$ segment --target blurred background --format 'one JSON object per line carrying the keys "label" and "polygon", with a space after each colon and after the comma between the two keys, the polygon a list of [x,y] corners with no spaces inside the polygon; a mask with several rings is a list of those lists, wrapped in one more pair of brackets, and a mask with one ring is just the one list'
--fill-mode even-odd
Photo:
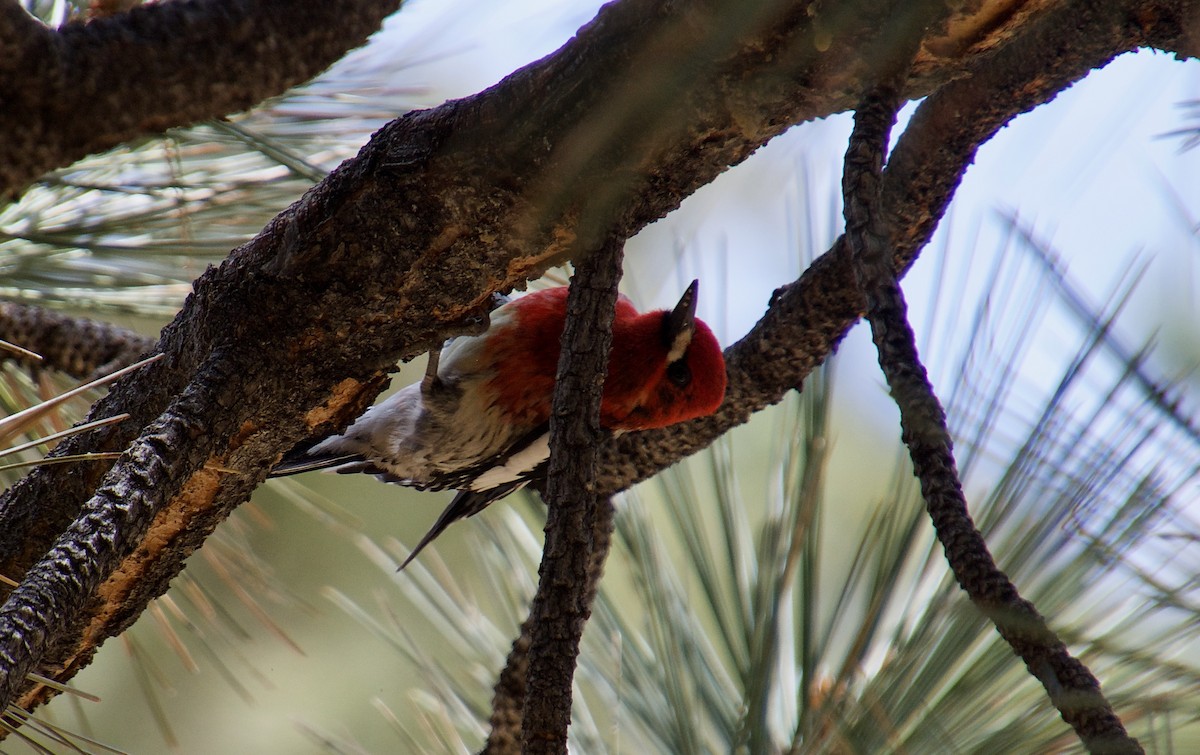
{"label": "blurred background", "polygon": [[[1140,52],[1124,56],[1033,113],[1020,117],[981,150],[937,235],[904,282],[923,356],[948,412],[971,507],[1000,564],[1102,681],[1126,724],[1151,752],[1200,751],[1200,486],[1198,271],[1200,64]],[[617,541],[579,663],[572,751],[581,753],[842,752],[1068,753],[1080,748],[1041,690],[954,585],[927,521],[867,330],[860,325],[802,391],[618,501]],[[101,703],[64,694],[38,716],[96,742],[80,749],[139,753],[476,752],[484,739],[492,686],[533,591],[545,511],[535,497],[516,496],[449,530],[402,575],[394,567],[449,499],[362,479],[309,475],[266,484],[192,559],[173,589],[73,682]],[[117,149],[48,176],[0,214],[0,296],[112,320],[152,335],[173,316],[197,274],[243,242],[397,114],[475,92],[556,49],[595,13],[599,3],[529,0],[516,4],[411,0],[372,40],[316,80],[249,113]],[[792,280],[841,232],[840,167],[851,120],[841,116],[793,128],[630,242],[623,289],[642,309],[671,306],[692,277],[701,279],[700,314],[728,346],[763,313],[773,288]],[[0,393],[10,412],[67,383],[6,367]],[[75,8],[55,1],[26,5],[53,23]],[[34,434],[71,422],[87,407],[82,400]],[[394,387],[419,379],[420,359],[395,376]],[[5,752],[35,752],[39,746],[10,735]],[[34,737],[52,752],[66,745]]]}

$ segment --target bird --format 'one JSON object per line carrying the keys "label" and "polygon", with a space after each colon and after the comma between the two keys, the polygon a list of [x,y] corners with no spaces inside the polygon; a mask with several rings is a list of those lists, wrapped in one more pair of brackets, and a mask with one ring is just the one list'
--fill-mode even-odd
{"label": "bird", "polygon": [[[424,378],[368,409],[342,433],[291,450],[271,471],[272,478],[323,469],[345,474],[366,473],[384,481],[423,490],[458,490],[457,494],[400,566],[402,570],[454,521],[477,514],[493,502],[547,475],[549,453],[549,419],[567,307],[568,286],[538,289],[504,304],[492,312],[488,329],[478,336],[458,336],[431,353]],[[618,296],[612,328],[612,342],[600,411],[600,426],[612,434],[659,428],[714,413],[722,403],[728,382],[721,346],[707,324],[695,317],[699,282],[693,280],[673,309],[640,313],[626,296]]]}

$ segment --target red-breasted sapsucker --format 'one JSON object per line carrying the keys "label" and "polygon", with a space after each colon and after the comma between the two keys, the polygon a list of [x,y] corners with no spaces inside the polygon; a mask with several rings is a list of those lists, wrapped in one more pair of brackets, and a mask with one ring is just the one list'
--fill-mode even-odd
{"label": "red-breasted sapsucker", "polygon": [[[274,477],[330,467],[340,473],[373,473],[378,479],[424,490],[457,489],[457,495],[405,561],[405,565],[453,521],[476,514],[492,502],[545,475],[549,454],[549,417],[566,313],[567,287],[538,290],[504,304],[492,313],[490,328],[482,335],[452,339],[438,354],[432,352],[425,380],[403,389],[368,410],[343,433],[288,454],[272,472]],[[601,405],[601,426],[614,433],[662,427],[715,412],[726,390],[726,371],[720,346],[708,326],[695,316],[698,281],[693,281],[673,310],[638,313],[627,297],[618,298],[612,330],[612,345]]]}

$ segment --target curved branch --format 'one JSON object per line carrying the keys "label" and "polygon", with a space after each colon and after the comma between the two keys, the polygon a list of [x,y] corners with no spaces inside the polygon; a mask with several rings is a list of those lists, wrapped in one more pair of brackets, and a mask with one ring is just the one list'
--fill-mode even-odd
{"label": "curved branch", "polygon": [[[857,41],[882,27],[870,10],[852,14],[838,45],[818,53],[817,30],[800,3],[761,4],[762,16],[748,17],[738,1],[695,8],[660,0],[625,0],[610,5],[559,52],[514,74],[487,92],[428,111],[411,113],[381,129],[355,159],[347,161],[221,265],[203,274],[176,321],[166,328],[157,347],[167,358],[118,387],[93,410],[98,417],[128,412],[131,422],[76,437],[60,445],[61,452],[123,450],[162,411],[214,349],[228,343],[236,374],[257,374],[253,401],[226,408],[230,426],[264,439],[256,458],[245,457],[238,469],[258,480],[277,454],[306,436],[342,427],[380,390],[380,379],[398,359],[414,356],[478,320],[491,292],[520,285],[574,249],[594,246],[603,227],[625,238],[676,206],[681,199],[792,123],[842,107],[847,97],[842,87],[809,87],[807,69],[841,65],[849,78],[857,60]],[[96,488],[103,465],[67,469],[41,468],[0,496],[0,573],[17,578],[44,554]],[[221,486],[218,511],[245,500],[245,485]],[[657,70],[660,78],[640,85],[634,71]],[[147,592],[164,588],[171,571],[164,569]]]}
{"label": "curved branch", "polygon": [[[197,370],[218,354],[244,393],[215,407],[203,440],[206,453],[237,473],[213,476],[196,471],[167,506],[185,528],[169,532],[170,546],[146,561],[132,545],[113,574],[88,597],[84,614],[59,617],[58,633],[40,658],[43,672],[66,679],[86,662],[100,641],[123,630],[180,569],[183,559],[233,507],[244,501],[284,449],[313,434],[342,428],[374,398],[396,359],[412,357],[452,334],[479,326],[492,291],[522,284],[564,255],[595,246],[608,234],[626,238],[790,124],[842,106],[848,96],[842,87],[809,86],[805,69],[841,65],[851,81],[859,39],[878,33],[882,20],[869,0],[847,22],[838,45],[820,51],[813,19],[796,0],[760,4],[749,17],[740,2],[682,6],[667,0],[624,0],[609,5],[563,49],[474,97],[408,115],[381,129],[364,148],[217,268],[207,271],[156,347],[166,358],[120,384],[92,410],[98,417],[127,412],[132,421],[70,438],[55,452],[123,450],[191,383]],[[17,578],[40,560],[89,500],[105,469],[97,463],[64,468],[42,467],[0,496],[0,573]],[[642,69],[657,72],[646,82],[633,74]],[[20,703],[35,704],[43,695],[30,693]],[[192,440],[170,451],[188,455]]]}
{"label": "curved branch", "polygon": [[0,46],[5,52],[0,72],[0,200],[12,199],[43,173],[137,137],[244,110],[318,74],[352,49],[362,44],[399,5],[399,0],[356,0],[334,3],[277,0],[170,0],[136,7],[128,12],[82,22],[72,22],[54,31],[29,16],[14,0],[0,2]]}
{"label": "curved branch", "polygon": [[1022,598],[1012,581],[996,564],[983,537],[972,521],[958,473],[945,413],[917,353],[915,336],[907,318],[907,305],[896,278],[881,209],[879,176],[889,133],[900,105],[899,89],[906,66],[894,74],[888,74],[859,107],[846,156],[843,179],[846,227],[855,279],[868,300],[868,318],[879,361],[901,415],[902,434],[929,513],[957,582],[1046,690],[1050,701],[1091,752],[1135,755],[1144,751],[1128,733],[1100,689],[1100,682],[1082,662],[1073,657],[1032,603]]}
{"label": "curved branch", "polygon": [[41,361],[26,360],[5,352],[0,352],[0,359],[10,358],[32,367],[50,368],[80,379],[89,379],[132,364],[153,349],[154,340],[127,329],[87,318],[70,316],[40,307],[0,301],[0,339],[35,352],[42,357]]}
{"label": "curved branch", "polygon": [[[611,233],[625,238],[674,208],[687,195],[794,123],[843,109],[858,99],[862,48],[889,25],[875,0],[844,0],[816,19],[802,0],[760,2],[749,16],[741,0],[681,4],[664,0],[623,0],[610,4],[561,50],[474,97],[408,115],[381,129],[364,149],[195,284],[195,291],[157,344],[166,358],[120,383],[92,412],[98,416],[127,412],[131,422],[71,438],[62,450],[124,450],[216,359],[233,379],[198,433],[163,453],[219,459],[220,475],[195,466],[155,522],[185,522],[149,560],[136,542],[122,542],[119,566],[98,588],[80,584],[82,612],[61,617],[40,661],[44,674],[70,677],[102,640],[126,628],[221,518],[247,498],[283,450],[305,437],[343,427],[375,397],[396,358],[410,358],[451,334],[478,327],[491,291],[519,286],[564,255],[595,246]],[[841,252],[819,260],[798,284],[778,294],[757,335],[730,350],[731,394],[726,411],[710,422],[639,438],[656,444],[648,454],[622,441],[630,461],[611,464],[600,493],[626,486],[710,442],[719,432],[799,383],[863,309]],[[966,153],[954,133],[948,151],[961,159],[1012,115],[1011,102],[1030,108],[1120,51],[1137,45],[1199,4],[1129,0],[1119,3],[1066,3],[1062,27],[1035,26],[1045,48],[1022,51],[1038,63],[1021,63],[1001,49],[974,61],[972,73],[991,86],[987,61],[1004,60],[1026,78],[1008,78],[1002,94],[978,115],[987,128],[964,123]],[[17,578],[41,559],[92,496],[105,466],[40,469],[0,496],[0,573]],[[962,72],[962,61],[934,59],[909,94],[920,94]],[[897,190],[889,205],[924,214],[944,208]],[[936,189],[962,173],[932,160]],[[924,229],[923,220],[892,219],[897,229]],[[0,612],[0,621],[23,604],[9,602]],[[969,96],[950,83],[951,98]],[[917,247],[898,245],[909,260]],[[950,121],[974,116],[942,112]]]}
{"label": "curved branch", "polygon": [[[133,545],[139,542],[154,516],[204,463],[209,434],[204,431],[214,405],[229,388],[230,376],[220,370],[220,360],[213,360],[213,369],[207,369],[127,451],[74,523],[8,597],[0,621],[0,699],[9,700],[26,681],[25,676],[36,669],[48,646],[57,639],[62,619],[74,620],[81,612],[85,601],[95,592]],[[186,454],[172,454],[174,448],[188,448]]]}
{"label": "curved branch", "polygon": [[[1176,6],[1174,14],[1141,15],[1115,3],[1079,2],[1063,2],[1037,19],[999,50],[974,62],[960,78],[940,88],[921,103],[895,147],[882,178],[883,212],[898,274],[903,275],[931,236],[979,147],[1016,116],[1036,108],[1124,51],[1176,40],[1195,13]],[[601,494],[615,494],[702,449],[730,429],[747,421],[753,413],[778,402],[833,352],[850,328],[865,313],[865,299],[855,285],[844,239],[840,239],[794,282],[775,290],[765,315],[743,338],[725,350],[730,385],[724,403],[717,414],[660,430],[627,434],[606,445],[597,481]],[[1156,24],[1140,23],[1146,18],[1156,19]]]}

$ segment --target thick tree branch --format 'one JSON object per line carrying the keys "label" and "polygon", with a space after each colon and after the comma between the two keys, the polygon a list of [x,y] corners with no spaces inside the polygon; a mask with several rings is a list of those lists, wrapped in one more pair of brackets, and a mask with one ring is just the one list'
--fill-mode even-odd
{"label": "thick tree branch", "polygon": [[[627,0],[609,6],[565,48],[479,95],[399,119],[379,132],[366,147],[221,265],[202,276],[180,315],[164,332],[158,348],[167,358],[116,387],[93,412],[132,414],[128,425],[82,435],[62,444],[62,450],[122,450],[188,386],[198,367],[220,348],[251,401],[235,402],[213,417],[211,432],[224,443],[222,466],[240,473],[164,487],[171,511],[187,512],[187,526],[168,532],[169,545],[117,570],[85,612],[99,623],[84,636],[70,631],[42,657],[42,670],[68,676],[86,661],[98,641],[125,628],[222,517],[259,482],[280,451],[306,436],[344,425],[373,398],[395,359],[423,351],[476,317],[491,291],[520,284],[572,249],[594,246],[602,228],[626,237],[675,206],[685,196],[793,122],[843,106],[845,91],[810,85],[812,65],[831,66],[851,83],[859,55],[855,42],[882,27],[872,2],[852,13],[835,47],[820,50],[813,19],[798,2],[765,3],[748,17],[741,2],[682,7],[664,0]],[[19,577],[51,547],[101,481],[103,464],[37,471],[0,497],[0,573]],[[647,82],[632,72],[657,71]]]}
{"label": "thick tree branch", "polygon": [[[168,500],[171,487],[160,482],[185,479],[202,468],[208,452],[205,430],[214,405],[230,399],[231,376],[221,373],[221,360],[216,359],[154,425],[126,453],[119,474],[110,475],[72,526],[8,598],[0,623],[0,661],[7,672],[0,680],[0,699],[11,699],[61,627],[55,625],[63,617],[77,617],[86,601],[107,577],[132,545],[140,542],[150,520]],[[173,449],[186,449],[185,453],[173,453]]]}
{"label": "thick tree branch", "polygon": [[332,3],[279,0],[172,0],[136,7],[131,11],[51,30],[32,18],[13,0],[0,0],[0,103],[0,201],[12,199],[43,173],[131,139],[202,120],[241,111],[313,77],[363,42],[399,7],[399,0],[354,0]]}
{"label": "thick tree branch", "polygon": [[[121,565],[99,588],[61,605],[85,607],[63,618],[40,661],[43,672],[69,678],[101,640],[125,628],[178,570],[183,559],[262,478],[283,449],[300,439],[344,425],[374,397],[389,366],[476,322],[490,292],[520,284],[572,249],[593,247],[610,232],[624,238],[673,208],[687,195],[793,123],[847,108],[861,93],[862,52],[889,21],[876,3],[844,1],[819,8],[800,1],[759,3],[753,16],[740,1],[680,4],[659,0],[624,0],[608,6],[563,49],[474,97],[406,116],[382,129],[360,153],[195,284],[195,292],[158,344],[166,358],[118,385],[93,413],[130,412],[135,421],[64,442],[64,450],[123,450],[196,381],[200,367],[218,358],[245,400],[229,400],[207,417],[202,439],[187,437],[172,452],[190,458],[196,447],[236,474],[213,474],[197,467],[189,476],[162,480],[161,499],[169,501],[145,530],[158,546],[150,551],[123,541]],[[956,48],[969,58],[927,56],[909,95],[922,94],[969,68],[997,96],[977,113],[931,109],[968,135],[939,134],[960,162],[952,169],[940,152],[930,163],[934,190],[949,194],[974,148],[1013,114],[1045,100],[1112,55],[1151,40],[1165,44],[1200,1],[1096,3],[1060,3],[1045,13],[1060,23],[1027,22],[1038,48],[1018,27]],[[779,294],[762,327],[772,335],[732,350],[729,410],[710,422],[619,444],[632,460],[611,467],[600,492],[619,489],[694,450],[800,381],[862,310],[841,253],[820,260],[795,287]],[[19,577],[46,553],[91,497],[105,470],[94,464],[37,471],[0,498],[0,572]],[[888,204],[917,214],[889,216],[898,233],[922,234],[942,212],[936,198],[899,188]],[[1043,70],[1007,55],[1007,45],[1019,45]],[[135,467],[126,461],[114,468],[109,481],[126,479]],[[971,99],[951,82],[949,101]],[[923,169],[911,168],[916,187],[924,186]],[[917,245],[897,245],[909,260]],[[649,441],[652,451],[640,454],[635,445]],[[997,59],[1008,68],[989,74]]]}
{"label": "thick tree branch", "polygon": [[[1123,52],[1147,45],[1168,46],[1185,34],[1199,11],[1172,4],[1155,4],[1140,15],[1132,5],[1064,1],[1028,23],[1000,49],[973,61],[960,78],[945,84],[922,102],[896,146],[883,176],[883,211],[897,270],[902,276],[931,236],[978,149],[1013,118],[1053,99],[1057,94]],[[865,300],[854,283],[844,239],[840,239],[797,280],[776,290],[762,319],[743,338],[725,351],[730,382],[723,407],[714,415],[664,429],[624,435],[606,445],[597,482],[602,495],[618,492],[699,450],[758,411],[779,401],[833,352],[851,326],[865,313]]]}

